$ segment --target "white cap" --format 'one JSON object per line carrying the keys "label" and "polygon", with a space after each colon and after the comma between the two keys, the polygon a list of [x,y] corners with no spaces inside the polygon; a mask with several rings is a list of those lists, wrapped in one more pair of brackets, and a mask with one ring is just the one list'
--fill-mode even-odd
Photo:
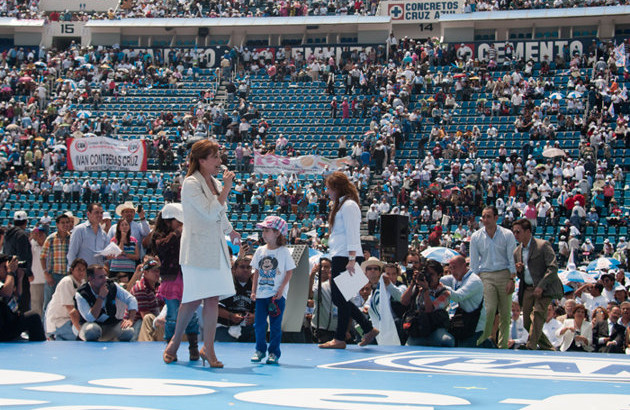
{"label": "white cap", "polygon": [[28,216],[26,212],[24,211],[16,211],[14,214],[13,220],[16,221],[26,221],[28,220]]}
{"label": "white cap", "polygon": [[164,205],[161,211],[162,219],[176,219],[180,222],[184,223],[183,216],[183,208],[181,203],[171,203]]}

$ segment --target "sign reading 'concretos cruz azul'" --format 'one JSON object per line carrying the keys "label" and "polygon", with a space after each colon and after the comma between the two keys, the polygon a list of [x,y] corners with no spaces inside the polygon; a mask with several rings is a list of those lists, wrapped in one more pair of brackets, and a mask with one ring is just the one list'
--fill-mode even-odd
{"label": "sign reading 'concretos cruz azul'", "polygon": [[406,1],[389,1],[381,2],[379,9],[379,15],[391,16],[392,24],[408,23],[430,23],[439,22],[441,15],[449,14],[464,13],[464,0],[408,0]]}
{"label": "sign reading 'concretos cruz azul'", "polygon": [[147,171],[147,153],[145,141],[141,140],[133,140],[123,141],[105,137],[90,137],[88,138],[69,138],[67,141],[67,155],[68,169],[76,171],[100,171],[104,170],[113,171]]}

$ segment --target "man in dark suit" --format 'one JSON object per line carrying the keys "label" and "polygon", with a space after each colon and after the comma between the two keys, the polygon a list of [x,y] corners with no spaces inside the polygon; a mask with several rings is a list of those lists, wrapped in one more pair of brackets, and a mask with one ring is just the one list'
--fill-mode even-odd
{"label": "man in dark suit", "polygon": [[624,353],[625,330],[624,326],[618,324],[619,319],[621,316],[621,309],[617,306],[612,306],[609,311],[609,316],[607,320],[597,322],[593,327],[593,343],[594,341],[596,351],[606,353]]}
{"label": "man in dark suit", "polygon": [[517,273],[520,280],[518,299],[522,307],[524,326],[529,332],[529,339],[525,347],[530,350],[555,350],[542,330],[545,321],[547,309],[552,299],[561,298],[563,294],[563,286],[557,275],[558,267],[555,254],[550,243],[546,240],[533,238],[531,221],[524,218],[514,222],[512,228],[515,237],[519,244],[514,251],[514,257]]}

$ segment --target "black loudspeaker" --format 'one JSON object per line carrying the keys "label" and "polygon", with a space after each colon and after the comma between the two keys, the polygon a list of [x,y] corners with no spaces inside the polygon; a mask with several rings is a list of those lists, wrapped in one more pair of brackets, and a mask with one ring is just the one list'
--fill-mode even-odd
{"label": "black loudspeaker", "polygon": [[209,30],[208,27],[199,27],[198,30],[198,36],[201,37],[205,37],[209,34]]}
{"label": "black loudspeaker", "polygon": [[383,214],[380,219],[380,230],[381,260],[392,262],[402,262],[408,250],[409,220],[408,216],[404,216],[393,214]]}

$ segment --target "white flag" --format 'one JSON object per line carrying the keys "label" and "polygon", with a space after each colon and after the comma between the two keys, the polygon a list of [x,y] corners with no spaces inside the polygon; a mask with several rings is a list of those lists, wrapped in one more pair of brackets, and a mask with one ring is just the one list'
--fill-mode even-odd
{"label": "white flag", "polygon": [[577,270],[577,267],[575,261],[574,254],[574,250],[572,247],[568,260],[566,270],[569,271]]}
{"label": "white flag", "polygon": [[391,309],[390,299],[390,295],[385,284],[382,275],[378,287],[371,296],[369,313],[370,319],[374,327],[380,331],[376,338],[378,345],[399,345],[401,344],[394,321]]}

